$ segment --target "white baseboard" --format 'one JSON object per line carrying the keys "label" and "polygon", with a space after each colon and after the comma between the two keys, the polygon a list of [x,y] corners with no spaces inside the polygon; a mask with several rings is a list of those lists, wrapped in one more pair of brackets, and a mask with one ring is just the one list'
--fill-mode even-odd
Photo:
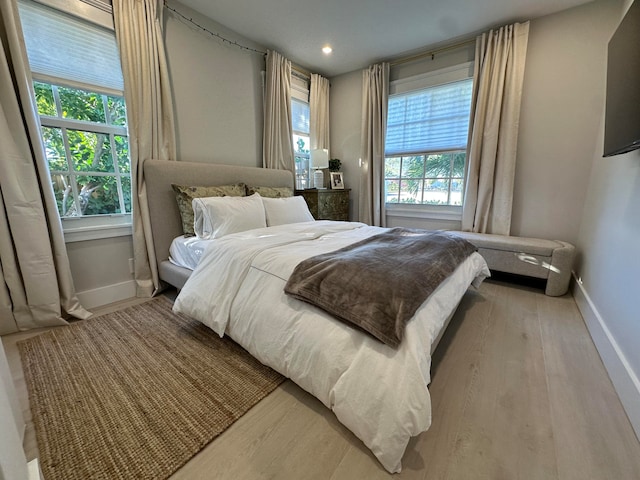
{"label": "white baseboard", "polygon": [[573,288],[573,295],[596,347],[621,401],[636,435],[640,440],[640,381],[619,346],[582,284],[574,275]]}
{"label": "white baseboard", "polygon": [[28,479],[31,480],[41,480],[43,477],[40,468],[38,458],[36,458],[27,463],[28,473]]}
{"label": "white baseboard", "polygon": [[119,301],[131,298],[136,296],[136,283],[133,279],[129,281],[123,282],[77,293],[78,298],[83,307],[89,310],[98,307]]}

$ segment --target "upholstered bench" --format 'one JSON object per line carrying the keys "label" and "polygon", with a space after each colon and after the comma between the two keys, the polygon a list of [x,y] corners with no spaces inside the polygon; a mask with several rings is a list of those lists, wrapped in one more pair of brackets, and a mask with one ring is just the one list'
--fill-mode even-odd
{"label": "upholstered bench", "polygon": [[560,296],[567,293],[575,251],[575,247],[567,242],[552,240],[457,231],[452,232],[468,241],[477,247],[479,252],[486,260],[490,270],[528,276],[547,280],[545,294],[551,296]]}

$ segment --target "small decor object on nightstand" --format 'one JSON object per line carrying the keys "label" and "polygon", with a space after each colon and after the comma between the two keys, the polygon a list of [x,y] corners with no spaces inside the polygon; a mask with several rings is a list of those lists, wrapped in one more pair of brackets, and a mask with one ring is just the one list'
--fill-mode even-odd
{"label": "small decor object on nightstand", "polygon": [[331,189],[345,189],[344,185],[343,176],[342,172],[330,172],[330,181]]}

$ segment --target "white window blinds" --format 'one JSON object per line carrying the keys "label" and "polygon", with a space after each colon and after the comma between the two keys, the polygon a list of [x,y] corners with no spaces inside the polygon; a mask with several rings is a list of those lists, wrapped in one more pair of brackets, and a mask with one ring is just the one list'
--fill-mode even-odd
{"label": "white window blinds", "polygon": [[472,78],[454,82],[419,90],[390,96],[389,100],[385,151],[385,155],[409,154],[466,149],[472,90]]}
{"label": "white window blinds", "polygon": [[309,134],[309,118],[310,114],[309,109],[309,104],[296,99],[292,99],[292,128],[294,132],[300,133]]}
{"label": "white window blinds", "polygon": [[95,87],[100,87],[119,92],[123,92],[123,81],[117,45],[114,32],[52,8],[32,2],[19,2],[19,9],[30,66],[33,73],[56,79],[67,80],[77,84]]}
{"label": "white window blinds", "polygon": [[308,79],[304,79],[300,77],[292,71],[291,80],[291,95],[292,99],[296,99],[306,103],[310,102],[309,101],[309,83]]}

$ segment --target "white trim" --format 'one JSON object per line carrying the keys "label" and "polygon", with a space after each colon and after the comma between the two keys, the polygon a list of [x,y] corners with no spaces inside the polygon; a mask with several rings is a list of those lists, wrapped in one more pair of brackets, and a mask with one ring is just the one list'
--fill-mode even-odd
{"label": "white trim", "polygon": [[640,380],[629,363],[614,337],[585,289],[581,279],[577,278],[575,272],[572,272],[574,280],[572,291],[574,298],[610,378],[625,410],[637,437],[640,438]]}
{"label": "white trim", "polygon": [[399,94],[454,82],[473,78],[474,61],[461,64],[429,72],[400,79],[390,82],[389,93],[391,95]]}
{"label": "white trim", "polygon": [[[112,14],[99,7],[90,4],[90,2],[84,2],[81,0],[35,0],[36,2],[67,13],[96,24],[113,31],[114,25]],[[101,4],[106,2],[97,2]]]}
{"label": "white trim", "polygon": [[93,240],[126,236],[132,236],[132,225],[104,225],[106,226],[92,227],[83,227],[64,230],[65,243],[71,243],[83,241]]}
{"label": "white trim", "polygon": [[[110,125],[103,123],[92,122],[44,115],[40,115],[41,124],[45,127],[61,128],[65,128],[73,130],[78,130],[87,132],[105,134],[109,135],[111,134],[128,137],[127,127],[122,126]],[[78,171],[77,172],[83,174],[86,172]],[[103,172],[106,173],[114,173],[112,172]]]}
{"label": "white trim", "polygon": [[32,79],[37,82],[42,83],[47,83],[53,85],[72,88],[114,97],[124,97],[124,92],[121,90],[111,88],[103,86],[98,86],[86,83],[45,74],[32,71]]}
{"label": "white trim", "polygon": [[77,296],[80,302],[86,309],[90,310],[97,307],[124,300],[136,297],[136,284],[135,280],[131,280],[119,283],[81,292],[77,292]]}
{"label": "white trim", "polygon": [[438,220],[461,221],[462,217],[462,206],[438,205],[439,206],[430,205],[411,205],[387,203],[385,207],[387,216],[395,217],[414,218],[418,218],[428,220]]}
{"label": "white trim", "polygon": [[43,478],[40,467],[38,458],[35,458],[27,463],[28,475],[29,480],[40,480]]}

